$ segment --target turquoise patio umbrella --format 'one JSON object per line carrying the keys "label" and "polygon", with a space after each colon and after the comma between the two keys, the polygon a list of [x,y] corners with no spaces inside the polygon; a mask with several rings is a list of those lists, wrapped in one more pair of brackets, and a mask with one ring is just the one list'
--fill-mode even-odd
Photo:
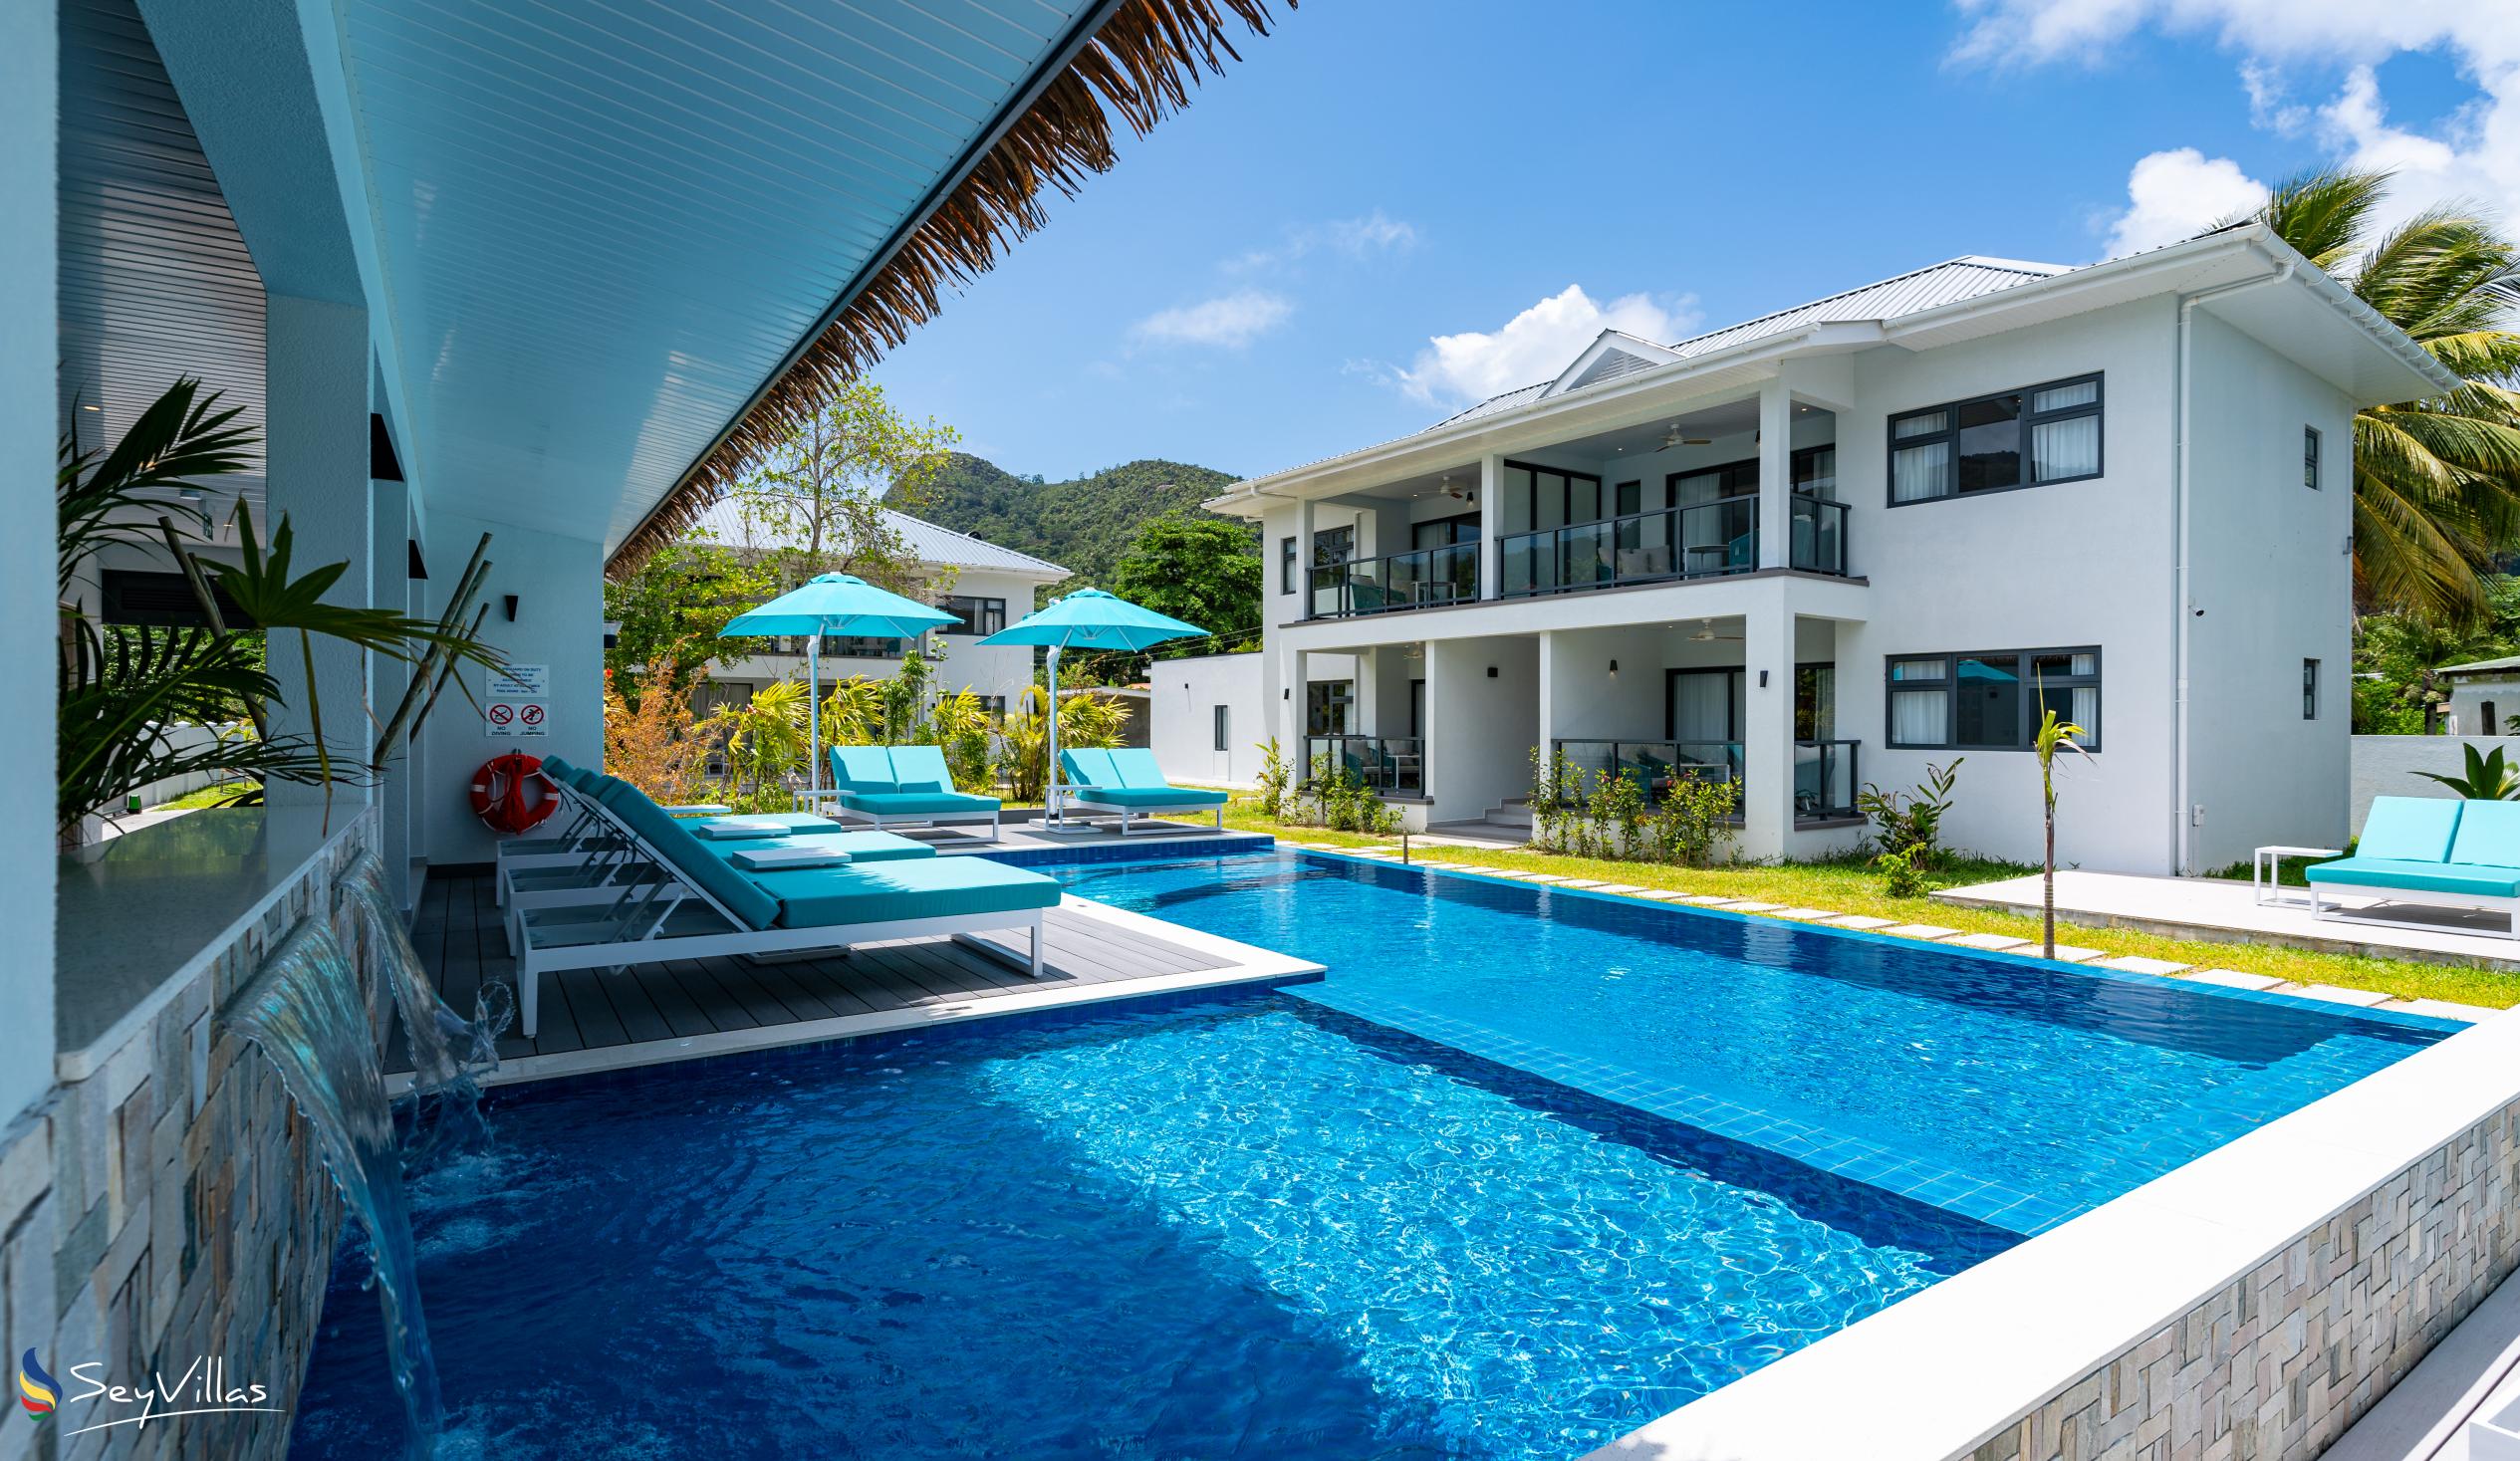
{"label": "turquoise patio umbrella", "polygon": [[828,573],[733,618],[718,636],[807,635],[809,674],[809,790],[819,790],[819,642],[824,634],[872,637],[914,638],[942,625],[958,621],[954,615],[884,590],[848,574]]}
{"label": "turquoise patio umbrella", "polygon": [[979,643],[986,645],[1046,646],[1050,712],[1045,797],[1049,813],[1047,827],[1064,831],[1064,812],[1058,793],[1058,665],[1060,653],[1069,647],[1136,652],[1173,639],[1206,635],[1209,631],[1095,589],[1083,589],[1065,596]]}

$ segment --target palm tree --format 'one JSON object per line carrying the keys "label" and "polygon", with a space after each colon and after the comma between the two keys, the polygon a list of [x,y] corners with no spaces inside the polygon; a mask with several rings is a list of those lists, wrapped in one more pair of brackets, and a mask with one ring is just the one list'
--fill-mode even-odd
{"label": "palm tree", "polygon": [[2355,419],[2354,531],[2357,598],[2364,608],[2397,611],[2442,626],[2471,622],[2487,609],[2483,579],[2520,539],[2520,248],[2488,219],[2439,205],[2374,237],[2371,216],[2388,191],[2389,172],[2323,171],[2298,176],[2276,188],[2254,217],[2397,327],[2465,383],[2445,396],[2365,409]]}

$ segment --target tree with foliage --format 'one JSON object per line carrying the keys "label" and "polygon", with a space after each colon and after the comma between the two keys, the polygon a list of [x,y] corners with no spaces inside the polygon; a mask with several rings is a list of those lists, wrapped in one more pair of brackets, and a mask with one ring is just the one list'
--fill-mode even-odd
{"label": "tree with foliage", "polygon": [[2484,218],[2440,205],[2377,236],[2371,222],[2392,178],[2382,171],[2321,171],[2295,178],[2276,188],[2254,217],[2408,336],[2464,383],[2446,396],[2364,409],[2356,418],[2354,436],[2354,545],[2358,602],[2435,624],[2469,624],[2488,611],[2487,576],[2520,537],[2520,247]]}
{"label": "tree with foliage", "polygon": [[[1147,522],[1110,577],[1112,592],[1148,609],[1200,626],[1221,637],[1243,635],[1261,626],[1264,562],[1251,548],[1249,534],[1222,520],[1173,511]],[[1178,641],[1192,651],[1212,647],[1197,640]]]}
{"label": "tree with foliage", "polygon": [[772,597],[777,590],[771,569],[697,531],[655,552],[630,577],[605,584],[606,615],[621,624],[614,646],[606,651],[606,669],[635,700],[635,677],[660,661],[676,665],[673,690],[686,695],[695,679],[713,667],[760,651],[758,640],[714,637],[734,615]]}
{"label": "tree with foliage", "polygon": [[1111,586],[1116,563],[1148,522],[1167,513],[1181,512],[1201,521],[1223,524],[1241,535],[1248,551],[1259,551],[1259,525],[1205,512],[1200,505],[1238,480],[1234,474],[1191,464],[1153,459],[1133,461],[1067,481],[1047,482],[1038,473],[1018,477],[979,457],[955,452],[931,483],[919,515],[946,527],[1066,566],[1077,578],[1053,593],[1080,586]]}
{"label": "tree with foliage", "polygon": [[2485,610],[2479,618],[2459,626],[2441,626],[2404,612],[2359,614],[2354,631],[2352,729],[2355,734],[2430,734],[2449,699],[2449,685],[2435,673],[2441,666],[2520,654],[2520,580],[2496,574],[2483,580]]}
{"label": "tree with foliage", "polygon": [[860,377],[843,383],[832,401],[797,426],[735,485],[732,495],[750,535],[772,546],[762,560],[784,590],[826,572],[846,573],[912,597],[937,591],[905,537],[885,518],[886,507],[915,515],[959,436],[952,427],[930,420],[915,422],[891,406],[878,383]]}

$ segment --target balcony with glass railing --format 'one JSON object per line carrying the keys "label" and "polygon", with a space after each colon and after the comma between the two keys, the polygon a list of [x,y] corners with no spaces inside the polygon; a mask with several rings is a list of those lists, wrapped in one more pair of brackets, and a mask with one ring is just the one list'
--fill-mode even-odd
{"label": "balcony with glass railing", "polygon": [[[1608,781],[1625,775],[1655,802],[1686,781],[1728,783],[1737,789],[1736,809],[1747,793],[1742,743],[1735,741],[1647,741],[1562,739],[1552,742],[1555,755],[1574,773],[1560,789],[1568,802],[1588,800]],[[1812,740],[1793,743],[1794,818],[1799,822],[1831,821],[1856,816],[1857,740]]]}
{"label": "balcony with glass railing", "polygon": [[[1505,597],[1532,596],[1627,585],[1723,576],[1750,572],[1759,566],[1758,494],[1746,493],[1706,502],[1514,535],[1499,539],[1499,593]],[[1798,494],[1789,499],[1790,568],[1844,577],[1847,573],[1847,504]]]}
{"label": "balcony with glass railing", "polygon": [[1478,598],[1478,544],[1459,543],[1315,567],[1311,572],[1308,617],[1336,618],[1473,602]]}
{"label": "balcony with glass railing", "polygon": [[1352,781],[1383,796],[1420,797],[1424,796],[1424,759],[1422,738],[1354,734],[1308,735],[1304,740],[1304,763],[1299,774],[1306,783],[1317,783],[1344,772]]}

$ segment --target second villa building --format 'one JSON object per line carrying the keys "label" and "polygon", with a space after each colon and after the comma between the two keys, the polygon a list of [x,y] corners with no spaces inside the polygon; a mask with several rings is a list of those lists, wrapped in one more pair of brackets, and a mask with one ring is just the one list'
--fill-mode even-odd
{"label": "second villa building", "polygon": [[1172,775],[1249,779],[1259,740],[1349,765],[1422,826],[1517,817],[1537,749],[1660,787],[1679,777],[1722,777],[1740,788],[1738,852],[1760,858],[1818,856],[1859,841],[1858,788],[1902,789],[1964,757],[1944,841],[1998,856],[2036,858],[2041,816],[2032,735],[2045,705],[2086,727],[2089,752],[2061,771],[2060,862],[2142,872],[2216,870],[2271,843],[2343,846],[2348,810],[2353,416],[2361,407],[2437,395],[2454,381],[2413,343],[2260,226],[2248,225],[2090,268],[1960,258],[1672,345],[1607,332],[1555,378],[1495,397],[1417,434],[1238,484],[1208,505],[1262,524],[1269,577],[1263,653],[1153,666],[1155,737]]}

